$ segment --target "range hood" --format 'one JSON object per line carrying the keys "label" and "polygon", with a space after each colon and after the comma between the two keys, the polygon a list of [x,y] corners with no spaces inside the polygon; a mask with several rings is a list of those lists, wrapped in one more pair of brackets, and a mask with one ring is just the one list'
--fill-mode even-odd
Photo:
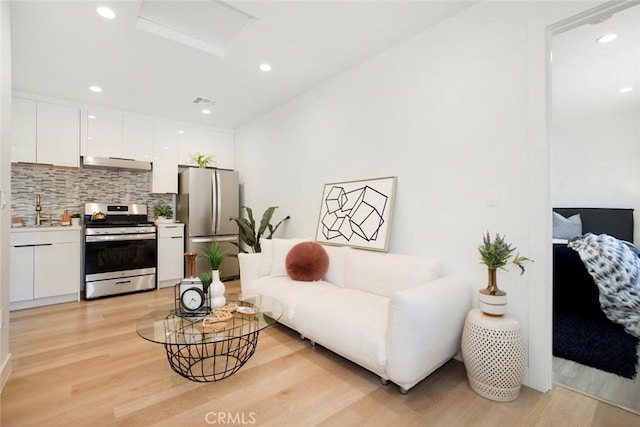
{"label": "range hood", "polygon": [[86,156],[82,158],[82,167],[89,168],[108,168],[117,169],[140,170],[151,170],[151,162],[138,161],[130,159],[107,157],[100,157]]}

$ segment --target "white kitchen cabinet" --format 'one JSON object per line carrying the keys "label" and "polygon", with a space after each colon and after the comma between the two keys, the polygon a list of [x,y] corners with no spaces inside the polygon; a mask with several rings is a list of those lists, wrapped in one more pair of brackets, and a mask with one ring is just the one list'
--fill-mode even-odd
{"label": "white kitchen cabinet", "polygon": [[137,114],[127,113],[123,113],[122,154],[122,158],[146,161],[152,161],[154,138],[155,121],[153,117],[145,116]]}
{"label": "white kitchen cabinet", "polygon": [[68,230],[62,227],[52,227],[45,230],[30,228],[11,231],[11,250],[10,301],[12,310],[70,301],[77,301],[79,297],[81,278],[80,271],[81,257],[80,253],[81,241],[81,227],[74,227]]}
{"label": "white kitchen cabinet", "polygon": [[34,278],[34,255],[35,251],[33,246],[12,246],[10,250],[10,302],[30,300],[34,298],[34,290],[33,286]]}
{"label": "white kitchen cabinet", "polygon": [[184,275],[184,224],[158,224],[158,233],[157,270],[158,288],[170,286],[180,283]]}
{"label": "white kitchen cabinet", "polygon": [[12,107],[13,118],[12,143],[12,162],[23,162],[55,165],[60,166],[79,167],[79,157],[80,127],[79,122],[80,112],[79,108],[14,97]]}
{"label": "white kitchen cabinet", "polygon": [[155,124],[155,131],[153,145],[152,191],[152,193],[172,193],[174,194],[178,192],[178,164],[177,157],[178,129],[177,122],[158,119]]}
{"label": "white kitchen cabinet", "polygon": [[87,112],[87,133],[86,156],[119,158],[143,161],[151,161],[153,151],[154,129],[154,118],[138,114],[94,108],[89,108]]}
{"label": "white kitchen cabinet", "polygon": [[79,147],[80,123],[79,125],[80,112],[78,108],[59,105],[43,102],[37,102],[37,163],[51,164],[60,166],[79,167]]}
{"label": "white kitchen cabinet", "polygon": [[208,165],[211,167],[216,167],[224,169],[234,169],[234,133],[230,131],[185,124],[180,124],[178,138],[178,161],[180,165],[189,166],[197,166],[197,164],[193,159],[194,154],[205,154],[213,156],[213,161]]}
{"label": "white kitchen cabinet", "polygon": [[87,112],[87,133],[86,156],[99,157],[109,157],[122,158],[122,124],[123,116],[121,112],[94,108],[90,108]]}
{"label": "white kitchen cabinet", "polygon": [[35,247],[35,255],[34,264],[36,267],[34,277],[34,298],[43,298],[76,293],[79,291],[80,251],[80,245],[77,240],[76,242],[62,242],[49,245],[39,246]]}
{"label": "white kitchen cabinet", "polygon": [[12,100],[12,143],[11,162],[21,162],[36,163],[36,101],[13,97]]}

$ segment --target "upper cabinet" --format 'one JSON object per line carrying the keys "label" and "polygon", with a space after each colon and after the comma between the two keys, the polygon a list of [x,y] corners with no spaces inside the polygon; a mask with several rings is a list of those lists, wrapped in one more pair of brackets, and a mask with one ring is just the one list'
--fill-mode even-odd
{"label": "upper cabinet", "polygon": [[119,158],[146,161],[151,161],[153,150],[154,128],[154,119],[147,116],[95,108],[88,108],[87,113],[87,136],[85,156]]}
{"label": "upper cabinet", "polygon": [[[138,160],[151,161],[154,150],[154,132],[156,119],[152,117],[129,113],[123,114],[123,128],[122,149],[123,157]],[[175,135],[175,131],[172,133]]]}
{"label": "upper cabinet", "polygon": [[80,108],[15,97],[12,100],[13,129],[12,134],[12,162],[21,162],[49,164],[60,166],[79,167],[80,115]]}
{"label": "upper cabinet", "polygon": [[197,154],[211,155],[213,160],[208,166],[226,169],[234,169],[234,133],[231,131],[202,127],[194,125],[180,124],[178,134],[178,164],[186,166],[198,166],[193,157]]}
{"label": "upper cabinet", "polygon": [[152,191],[152,193],[178,193],[178,164],[177,160],[178,146],[177,122],[169,120],[157,119],[155,125],[155,135],[153,145]]}

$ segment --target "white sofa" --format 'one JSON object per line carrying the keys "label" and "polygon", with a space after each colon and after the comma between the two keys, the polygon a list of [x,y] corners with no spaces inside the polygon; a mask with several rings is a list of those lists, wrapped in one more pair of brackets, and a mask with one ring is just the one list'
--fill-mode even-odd
{"label": "white sofa", "polygon": [[441,277],[441,261],[424,257],[377,252],[324,245],[329,257],[329,269],[322,280],[311,282],[295,281],[288,277],[284,263],[287,252],[298,241],[283,239],[273,239],[262,244],[262,254],[239,254],[242,293],[246,294],[267,295],[280,301],[285,310],[279,322],[297,331],[313,343],[317,343],[377,374],[385,385],[389,380],[398,385],[403,394],[459,352],[464,319],[471,306],[471,288],[467,281],[458,277]]}

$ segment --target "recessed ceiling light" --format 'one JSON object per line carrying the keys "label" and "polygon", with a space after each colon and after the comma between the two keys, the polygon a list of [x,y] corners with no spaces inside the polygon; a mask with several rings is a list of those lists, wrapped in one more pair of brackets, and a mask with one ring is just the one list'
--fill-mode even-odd
{"label": "recessed ceiling light", "polygon": [[271,70],[271,65],[267,63],[262,63],[259,67],[261,71],[267,72]]}
{"label": "recessed ceiling light", "polygon": [[617,38],[617,34],[613,33],[611,33],[602,36],[596,39],[596,43],[607,43],[612,41],[616,39]]}
{"label": "recessed ceiling light", "polygon": [[184,130],[178,130],[177,133],[180,134],[184,134]]}
{"label": "recessed ceiling light", "polygon": [[103,6],[99,6],[96,10],[99,15],[107,19],[115,19],[116,15],[114,11],[111,9],[107,7]]}
{"label": "recessed ceiling light", "polygon": [[88,118],[90,119],[94,119],[97,117],[93,115],[88,115]]}
{"label": "recessed ceiling light", "polygon": [[102,88],[98,86],[94,85],[93,85],[89,87],[89,89],[90,91],[95,92],[97,93],[102,92]]}
{"label": "recessed ceiling light", "polygon": [[618,93],[627,93],[632,91],[634,89],[631,87],[624,87],[620,89],[619,88]]}
{"label": "recessed ceiling light", "polygon": [[211,112],[211,111],[207,109],[203,109],[202,112],[204,114],[210,114]]}

